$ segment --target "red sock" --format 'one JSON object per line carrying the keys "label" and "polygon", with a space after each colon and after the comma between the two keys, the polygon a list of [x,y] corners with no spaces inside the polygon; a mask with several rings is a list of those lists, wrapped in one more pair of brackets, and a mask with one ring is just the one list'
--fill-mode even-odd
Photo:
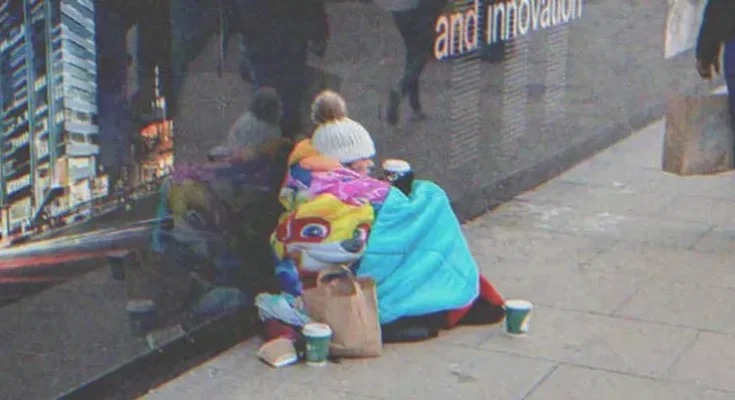
{"label": "red sock", "polygon": [[[501,296],[487,278],[480,274],[479,279],[479,294],[478,298],[481,298],[496,306],[503,306],[503,300]],[[450,311],[447,314],[447,328],[454,328],[459,322],[469,311],[474,303],[474,300],[472,303],[462,308]]]}

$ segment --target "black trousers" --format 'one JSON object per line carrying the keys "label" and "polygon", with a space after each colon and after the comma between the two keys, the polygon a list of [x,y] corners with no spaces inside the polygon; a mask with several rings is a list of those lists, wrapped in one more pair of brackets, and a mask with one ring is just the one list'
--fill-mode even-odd
{"label": "black trousers", "polygon": [[416,9],[392,13],[395,24],[400,34],[406,50],[403,74],[399,82],[399,90],[402,96],[409,95],[411,101],[418,101],[419,80],[424,69],[433,54],[433,48],[435,36],[435,23],[447,2],[446,0],[422,0]]}
{"label": "black trousers", "polygon": [[241,46],[242,53],[241,60],[241,70],[243,74],[248,73],[255,88],[266,86],[276,89],[282,101],[284,114],[281,122],[281,126],[284,137],[293,138],[300,133],[302,128],[301,109],[305,94],[308,88],[307,63],[307,57],[308,42],[299,38],[271,38],[267,36],[256,38],[248,38],[243,35]]}

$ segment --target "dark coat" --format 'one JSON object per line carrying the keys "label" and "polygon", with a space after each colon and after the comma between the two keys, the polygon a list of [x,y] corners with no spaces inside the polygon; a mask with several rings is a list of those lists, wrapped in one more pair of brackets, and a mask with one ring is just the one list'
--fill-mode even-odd
{"label": "dark coat", "polygon": [[232,0],[231,7],[232,29],[249,37],[258,38],[262,41],[268,43],[278,42],[284,40],[308,42],[309,41],[326,41],[328,34],[327,16],[324,1],[318,0],[281,1],[265,0]]}
{"label": "dark coat", "polygon": [[731,40],[735,40],[735,1],[731,0],[709,0],[705,9],[696,48],[696,55],[697,59],[707,64],[714,64],[718,56],[722,44]]}

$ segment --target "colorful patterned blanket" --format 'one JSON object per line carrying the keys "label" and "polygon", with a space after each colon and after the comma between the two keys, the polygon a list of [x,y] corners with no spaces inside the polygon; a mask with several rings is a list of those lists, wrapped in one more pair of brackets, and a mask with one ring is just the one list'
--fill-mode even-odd
{"label": "colorful patterned blanket", "polygon": [[235,157],[228,162],[212,163],[177,167],[174,173],[161,188],[157,217],[171,216],[174,221],[173,229],[166,230],[159,227],[153,231],[152,250],[159,253],[175,254],[186,264],[207,264],[217,269],[218,279],[224,285],[247,286],[261,291],[264,280],[274,280],[271,251],[268,247],[270,234],[282,210],[277,201],[277,196],[284,171],[287,156],[292,147],[288,142],[278,140],[267,143],[240,157]]}
{"label": "colorful patterned blanket", "polygon": [[281,190],[281,201],[286,209],[270,239],[276,258],[276,274],[283,291],[295,296],[302,295],[305,283],[314,278],[319,271],[332,265],[350,264],[359,275],[376,279],[381,323],[387,323],[404,316],[421,315],[465,306],[477,297],[479,273],[445,193],[437,186],[429,182],[417,181],[411,199],[385,182],[369,177],[365,177],[315,154],[307,143],[296,148],[289,162],[290,168]]}

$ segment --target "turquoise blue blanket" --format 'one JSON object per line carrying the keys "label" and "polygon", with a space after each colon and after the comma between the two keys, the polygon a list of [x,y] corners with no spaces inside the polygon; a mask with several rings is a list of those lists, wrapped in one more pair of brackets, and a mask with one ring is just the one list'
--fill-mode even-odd
{"label": "turquoise blue blanket", "polygon": [[473,301],[478,295],[479,272],[457,219],[450,205],[448,197],[440,187],[428,181],[416,181],[410,198],[393,187],[379,212],[368,241],[364,257],[356,274],[371,277],[376,280],[380,321],[382,325],[403,317],[420,315],[464,307]]}

